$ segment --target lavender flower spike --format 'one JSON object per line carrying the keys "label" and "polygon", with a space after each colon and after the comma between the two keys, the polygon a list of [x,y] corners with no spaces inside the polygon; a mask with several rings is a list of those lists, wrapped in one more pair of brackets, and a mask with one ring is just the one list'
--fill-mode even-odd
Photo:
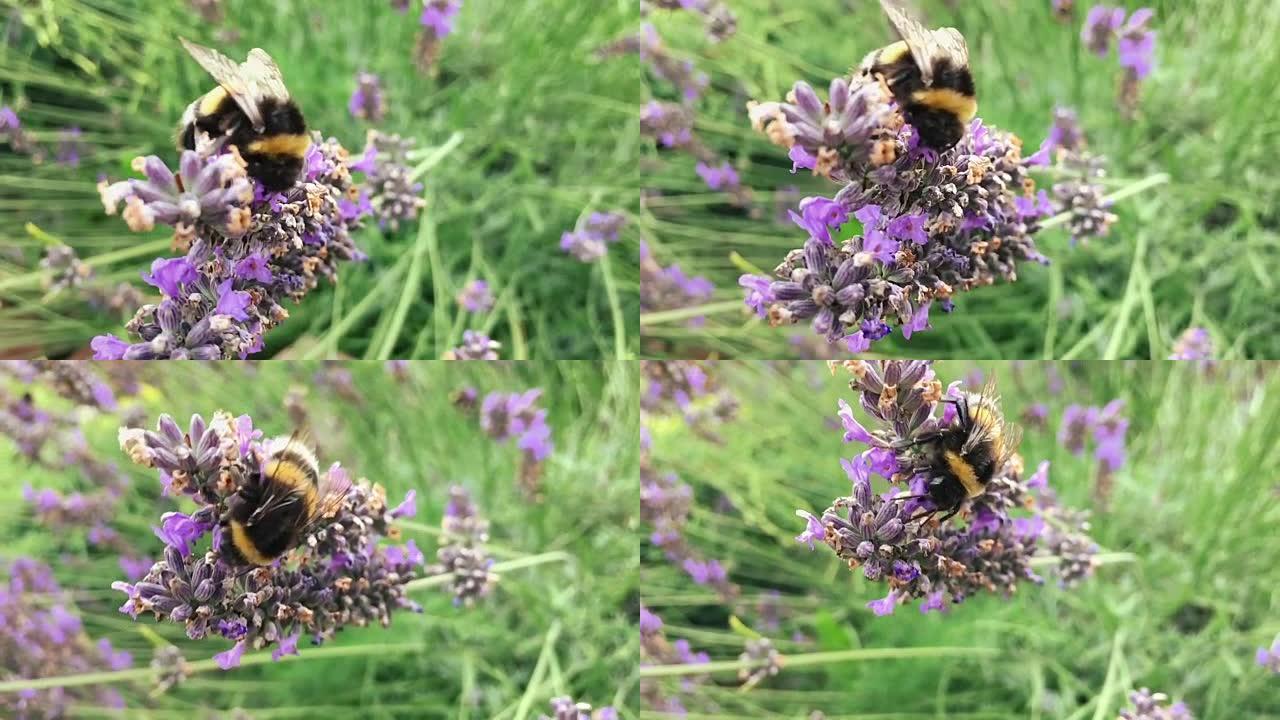
{"label": "lavender flower spike", "polygon": [[571,232],[562,233],[560,248],[582,262],[593,262],[605,254],[608,245],[618,241],[620,231],[627,223],[626,216],[615,212],[600,213],[594,211],[579,228]]}
{"label": "lavender flower spike", "polygon": [[[748,107],[754,127],[788,150],[794,164],[843,185],[833,198],[806,198],[791,218],[809,237],[789,252],[770,277],[742,276],[748,306],[775,325],[806,321],[830,343],[843,341],[851,353],[864,352],[898,326],[906,338],[928,328],[934,305],[950,312],[954,294],[1003,280],[1016,281],[1018,261],[1048,262],[1036,249],[1032,236],[1050,210],[1046,193],[1037,194],[1028,172],[1033,160],[1021,158],[1021,140],[974,120],[958,144],[940,153],[923,145],[882,84],[862,79],[835,78],[825,103],[805,82],[797,82],[785,102],[751,103]],[[834,232],[852,217],[861,222],[862,234],[840,242]]]}
{"label": "lavender flower spike", "polygon": [[322,278],[335,279],[338,263],[362,257],[350,237],[365,212],[343,206],[360,193],[352,182],[345,148],[314,133],[302,177],[285,192],[267,194],[245,174],[245,164],[234,147],[219,155],[203,156],[194,151],[184,151],[177,175],[155,156],[137,159],[134,167],[148,178],[98,185],[107,213],[114,213],[123,202],[123,217],[133,231],[146,231],[159,223],[174,226],[174,244],[185,252],[183,257],[157,260],[142,278],[162,292],[160,303],[143,305],[126,326],[130,341],[106,334],[91,341],[95,359],[242,359],[263,349],[265,332],[288,317],[283,301],[300,301]]}
{"label": "lavender flower spike", "polygon": [[[840,461],[853,487],[852,495],[836,498],[820,516],[798,509],[806,527],[796,540],[812,547],[819,541],[831,548],[851,569],[860,567],[866,580],[887,585],[888,595],[867,605],[877,615],[891,615],[898,605],[918,598],[922,611],[940,610],[982,591],[1010,596],[1020,583],[1041,581],[1031,570],[1030,560],[1037,552],[1050,510],[1042,505],[1033,517],[1014,517],[1013,511],[1034,505],[1033,481],[1043,486],[1043,474],[1024,481],[1022,458],[1016,454],[986,482],[983,493],[967,501],[960,515],[966,522],[939,523],[930,512],[933,503],[925,496],[932,461],[921,445],[932,433],[955,422],[954,404],[939,402],[962,391],[957,381],[944,392],[928,361],[847,361],[841,365],[851,374],[850,388],[859,394],[859,404],[872,421],[870,425],[857,421],[849,404],[842,401],[839,414],[847,441],[865,445],[867,449],[852,459]],[[911,492],[906,502],[894,499],[898,487],[885,494],[873,493],[872,478],[876,474]],[[1069,562],[1089,564],[1090,558],[1072,558]]]}
{"label": "lavender flower spike", "polygon": [[499,578],[491,569],[493,562],[484,547],[488,540],[489,522],[480,516],[466,489],[455,485],[450,491],[450,499],[442,519],[442,543],[437,553],[437,562],[426,569],[427,575],[449,575],[453,578],[450,587],[456,605],[471,606],[479,599],[488,595]]}
{"label": "lavender flower spike", "polygon": [[1275,675],[1280,675],[1280,636],[1277,636],[1269,648],[1258,648],[1256,654],[1255,659],[1257,664]]}
{"label": "lavender flower spike", "polygon": [[397,231],[402,224],[413,221],[425,207],[426,201],[422,196],[423,183],[411,181],[412,169],[409,165],[408,155],[415,143],[413,139],[372,130],[368,133],[366,148],[361,160],[351,166],[352,170],[365,173],[368,198],[362,197],[359,203],[347,206],[344,212],[351,214],[371,213],[381,228]]}
{"label": "lavender flower spike", "polygon": [[356,77],[356,87],[351,96],[348,106],[349,112],[353,117],[375,123],[380,122],[385,115],[386,105],[381,86],[381,80],[375,73],[359,72]]}
{"label": "lavender flower spike", "polygon": [[[94,641],[87,635],[77,612],[67,604],[69,597],[58,584],[48,566],[29,558],[17,557],[1,566],[7,579],[0,587],[0,651],[0,666],[6,681],[126,669],[134,663],[130,653],[115,649],[106,637]],[[118,692],[109,688],[69,688],[55,687],[41,690],[26,690],[0,694],[0,716],[16,718],[62,718],[71,714],[73,705],[94,704],[121,711],[126,703]]]}
{"label": "lavender flower spike", "polygon": [[1120,712],[1118,720],[1194,720],[1194,716],[1188,707],[1182,702],[1168,704],[1169,697],[1162,693],[1153,693],[1145,687],[1129,695],[1130,707]]}
{"label": "lavender flower spike", "polygon": [[575,702],[571,697],[560,697],[550,700],[553,716],[541,715],[539,720],[618,720],[618,715],[615,709],[611,707],[605,707],[593,712],[590,704],[583,702]]}
{"label": "lavender flower spike", "polygon": [[1212,359],[1215,351],[1213,339],[1208,330],[1202,327],[1189,327],[1176,339],[1168,360],[1184,360],[1207,361]]}
{"label": "lavender flower spike", "polygon": [[471,330],[465,330],[463,337],[463,344],[445,353],[442,359],[449,360],[499,360],[498,350],[502,347],[500,343],[479,332]]}
{"label": "lavender flower spike", "polygon": [[195,414],[184,431],[169,416],[161,416],[154,431],[124,428],[120,432],[121,448],[135,464],[157,469],[166,492],[189,495],[199,506],[193,514],[166,513],[156,531],[166,545],[163,557],[135,582],[115,582],[111,586],[127,595],[120,611],[135,619],[144,613],[182,626],[193,641],[219,635],[234,644],[214,657],[223,669],[234,668],[248,650],[274,645],[273,660],[297,652],[297,642],[304,633],[317,645],[346,625],[390,624],[392,611],[400,608],[421,609],[405,596],[405,584],[417,574],[424,559],[411,542],[404,547],[380,544],[382,538],[396,535],[391,524],[408,510],[406,505],[389,509],[384,489],[362,478],[354,483],[337,463],[330,467],[322,482],[340,493],[341,505],[317,521],[291,552],[297,562],[277,562],[263,566],[247,566],[231,552],[222,524],[236,506],[261,496],[266,445],[248,417],[219,412],[209,421]]}
{"label": "lavender flower spike", "polygon": [[495,300],[488,283],[483,280],[472,280],[466,284],[458,294],[457,301],[467,312],[476,313],[482,313],[487,312],[493,308]]}

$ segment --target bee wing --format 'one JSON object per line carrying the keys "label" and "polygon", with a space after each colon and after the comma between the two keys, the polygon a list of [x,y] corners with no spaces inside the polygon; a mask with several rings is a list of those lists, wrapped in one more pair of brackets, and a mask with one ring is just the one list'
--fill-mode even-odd
{"label": "bee wing", "polygon": [[259,48],[254,48],[249,53],[246,62],[241,65],[242,76],[248,84],[251,94],[259,100],[266,97],[272,97],[282,99],[289,99],[289,92],[284,83],[281,71],[276,63],[266,52]]}
{"label": "bee wing", "polygon": [[319,497],[314,515],[311,520],[312,524],[331,518],[342,508],[352,484],[348,473],[344,471],[331,471],[322,474],[318,490]]}
{"label": "bee wing", "polygon": [[[1004,436],[1005,422],[998,410],[999,395],[993,378],[987,378],[982,388],[976,395],[976,402],[970,401],[971,395],[965,395],[970,421],[970,431],[963,446],[963,451],[969,451],[992,436],[997,435],[997,441]],[[979,415],[990,416],[985,419]]]}
{"label": "bee wing", "polygon": [[1016,424],[1006,423],[1002,437],[1003,441],[997,467],[1001,467],[1009,461],[1017,451],[1019,447],[1022,435],[1022,428]]}
{"label": "bee wing", "polygon": [[248,60],[243,66],[216,50],[189,41],[180,37],[180,42],[187,51],[233,99],[249,119],[257,131],[265,129],[258,103],[258,97],[251,79],[245,76],[244,70]]}
{"label": "bee wing", "polygon": [[923,83],[927,86],[932,86],[934,65],[941,59],[948,59],[954,66],[967,67],[969,63],[969,53],[965,39],[957,29],[948,27],[932,30],[925,27],[896,4],[896,0],[880,0],[881,8],[889,18],[902,40],[906,42],[921,73]]}

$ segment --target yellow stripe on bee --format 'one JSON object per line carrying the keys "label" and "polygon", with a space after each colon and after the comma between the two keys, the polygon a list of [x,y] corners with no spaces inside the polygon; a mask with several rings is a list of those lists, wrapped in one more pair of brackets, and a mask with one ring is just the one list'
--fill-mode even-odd
{"label": "yellow stripe on bee", "polygon": [[975,98],[949,88],[932,88],[917,91],[912,94],[912,100],[916,103],[933,109],[940,110],[956,115],[962,120],[967,122],[976,115],[977,103]]}
{"label": "yellow stripe on bee", "polygon": [[897,41],[881,49],[878,54],[877,59],[877,64],[891,64],[899,61],[903,59],[910,53],[910,49],[905,41]]}
{"label": "yellow stripe on bee", "polygon": [[238,521],[233,520],[230,522],[231,540],[233,545],[245,559],[256,565],[263,566],[271,564],[273,560],[259,551],[250,538],[244,525]]}
{"label": "yellow stripe on bee", "polygon": [[303,156],[311,145],[311,137],[305,134],[282,134],[268,137],[249,143],[247,151],[253,153],[299,157]]}
{"label": "yellow stripe on bee", "polygon": [[214,114],[227,96],[226,90],[221,86],[217,86],[205,95],[200,101],[198,108],[198,116],[203,117]]}
{"label": "yellow stripe on bee", "polygon": [[969,498],[982,494],[984,488],[978,481],[973,467],[958,454],[948,449],[944,454],[944,458],[950,470],[963,485]]}
{"label": "yellow stripe on bee", "polygon": [[287,457],[276,457],[268,461],[265,470],[264,475],[268,481],[279,483],[288,487],[297,492],[305,504],[308,517],[313,517],[316,508],[317,498],[316,480],[311,468]]}

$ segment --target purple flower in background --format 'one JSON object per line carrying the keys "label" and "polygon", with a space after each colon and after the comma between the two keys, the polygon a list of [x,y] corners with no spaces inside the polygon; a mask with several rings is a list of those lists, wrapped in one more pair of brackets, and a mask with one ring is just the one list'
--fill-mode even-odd
{"label": "purple flower in background", "polygon": [[1280,635],[1273,642],[1269,648],[1258,648],[1255,658],[1257,664],[1274,674],[1280,675]]}
{"label": "purple flower in background", "polygon": [[1125,404],[1123,399],[1115,399],[1102,408],[1071,405],[1064,410],[1058,433],[1058,442],[1077,456],[1084,451],[1088,440],[1092,438],[1097,468],[1095,479],[1095,503],[1104,508],[1109,498],[1115,474],[1126,460],[1126,439],[1129,420],[1121,415]]}
{"label": "purple flower in background", "polygon": [[482,401],[480,407],[480,426],[483,431],[498,442],[506,442],[514,439],[516,447],[522,452],[522,461],[518,478],[520,485],[529,497],[537,497],[542,465],[554,449],[550,426],[546,423],[547,410],[536,405],[542,393],[542,389],[536,388],[522,393],[489,393]]}
{"label": "purple flower in background", "polygon": [[500,578],[491,569],[493,562],[485,547],[488,540],[489,522],[480,515],[467,490],[460,486],[453,486],[449,492],[449,500],[441,521],[442,534],[436,562],[425,569],[428,576],[448,575],[452,578],[450,588],[455,605],[472,606],[478,599],[486,597]]}
{"label": "purple flower in background", "polygon": [[[640,288],[642,313],[676,309],[692,306],[710,299],[714,292],[714,285],[705,277],[688,275],[677,263],[663,268],[652,256],[647,243],[642,241],[640,249]],[[705,317],[693,317],[688,322],[690,326],[697,327],[705,322]]]}
{"label": "purple flower in background", "polygon": [[627,217],[617,212],[598,213],[594,211],[576,230],[562,233],[560,248],[583,262],[593,262],[607,253],[607,245],[618,241],[621,229],[627,224]]}
{"label": "purple flower in background", "polygon": [[696,166],[696,171],[710,189],[715,190],[722,190],[736,188],[740,183],[739,176],[731,164],[725,162],[718,166],[712,166],[699,161]]}
{"label": "purple flower in background", "polygon": [[541,715],[539,720],[618,720],[617,711],[611,707],[603,707],[593,712],[592,705],[584,702],[575,702],[571,697],[560,697],[551,699],[550,704],[553,713],[551,716]]}
{"label": "purple flower in background", "polygon": [[723,42],[736,34],[737,24],[736,17],[723,0],[640,0],[640,11],[642,16],[648,15],[653,7],[668,10],[686,10],[702,15],[704,20],[707,39],[713,43]]}
{"label": "purple flower in background", "polygon": [[500,343],[479,332],[471,330],[465,330],[463,336],[463,343],[458,347],[448,351],[444,354],[443,359],[448,360],[499,360],[498,350],[502,347]]}
{"label": "purple flower in background", "polygon": [[83,131],[78,127],[74,126],[61,132],[56,157],[58,163],[74,168],[80,166],[81,155],[84,145],[80,139]]}
{"label": "purple flower in background", "polygon": [[453,32],[453,20],[461,8],[461,0],[426,0],[423,10],[419,18],[420,25],[432,32],[437,39],[444,38]]}
{"label": "purple flower in background", "polygon": [[1109,50],[1115,34],[1124,23],[1125,9],[1099,5],[1091,8],[1087,15],[1082,32],[1082,41],[1090,51],[1100,56],[1105,56]]}
{"label": "purple flower in background", "polygon": [[19,118],[10,106],[2,106],[0,110],[0,141],[7,142],[13,152],[31,156],[33,162],[43,161],[44,152],[23,129]]}
{"label": "purple flower in background", "polygon": [[154,560],[146,557],[138,557],[127,555],[121,555],[118,561],[119,565],[127,580],[131,582],[134,582],[144,577],[154,564]]}
{"label": "purple flower in background", "polygon": [[[677,474],[656,469],[651,459],[652,443],[642,445],[640,487],[641,520],[651,528],[650,542],[661,549],[665,558],[690,576],[694,582],[710,587],[725,601],[731,600],[738,595],[738,588],[729,579],[726,570],[719,560],[706,558],[690,544],[685,534],[692,502],[692,488],[680,480]],[[717,381],[701,364],[690,361],[644,361],[641,365],[644,380],[641,404],[642,425],[651,414],[681,414],[689,429],[712,442],[720,441],[711,428],[712,423],[722,423],[731,419],[736,409],[736,400],[719,389]]]}
{"label": "purple flower in background", "polygon": [[651,101],[642,107],[640,114],[641,135],[654,139],[661,147],[673,148],[691,145],[694,141],[692,130],[693,124],[693,114],[691,110],[678,104]]}
{"label": "purple flower in background", "polygon": [[423,10],[419,17],[419,23],[422,28],[415,51],[415,64],[424,72],[434,76],[443,39],[455,31],[454,22],[462,4],[460,0],[425,0]]}
{"label": "purple flower in background", "polygon": [[363,185],[367,193],[357,202],[346,201],[345,213],[360,217],[371,215],[381,228],[397,231],[401,225],[417,218],[427,203],[422,196],[424,185],[414,179],[407,155],[416,143],[413,139],[371,130],[368,134],[366,149],[361,162],[351,167],[352,171],[364,172],[366,176]]}
{"label": "purple flower in background", "polygon": [[1130,707],[1120,710],[1119,720],[1194,720],[1194,716],[1186,705],[1180,701],[1169,705],[1169,697],[1162,693],[1153,693],[1146,688],[1142,688],[1129,694]]}
{"label": "purple flower in background", "polygon": [[[132,665],[131,653],[115,649],[107,638],[92,639],[87,635],[71,602],[71,594],[62,590],[49,567],[31,558],[17,557],[3,563],[3,574],[7,576],[0,589],[0,655],[7,681],[126,669]],[[98,705],[116,709],[123,707],[123,699],[115,691],[87,687],[56,688],[25,690],[0,697],[0,714],[17,718],[69,717],[74,706]]]}
{"label": "purple flower in background", "polygon": [[[694,652],[687,640],[681,639],[670,641],[664,636],[662,619],[641,605],[640,662],[642,666],[679,664],[684,665],[709,663],[711,658],[704,652]],[[676,696],[665,694],[671,690],[651,679],[641,679],[641,695],[647,707],[667,709],[678,712],[683,708]],[[706,676],[687,676],[678,687],[687,691]]]}
{"label": "purple flower in background", "polygon": [[1091,154],[1086,149],[1086,139],[1075,112],[1068,108],[1056,108],[1054,121],[1044,142],[1034,157],[1037,165],[1052,166],[1056,171],[1051,202],[1047,194],[1021,199],[1020,212],[1032,217],[1040,217],[1059,212],[1070,213],[1068,225],[1073,245],[1094,238],[1105,237],[1118,218],[1111,210],[1112,202],[1105,197],[1106,187],[1101,183],[1107,175],[1105,158]]}
{"label": "purple flower in background", "polygon": [[458,294],[457,301],[466,311],[473,313],[484,313],[492,309],[494,304],[494,297],[488,283],[483,280],[472,280],[466,284]]}
{"label": "purple flower in background", "polygon": [[1116,45],[1119,64],[1125,71],[1121,85],[1119,104],[1124,114],[1131,118],[1136,109],[1141,81],[1147,78],[1154,69],[1155,62],[1156,32],[1148,27],[1155,13],[1151,8],[1139,8],[1127,17],[1124,8],[1105,6],[1096,6],[1088,13],[1082,33],[1082,40],[1088,49],[1100,56],[1107,56],[1113,41]]}
{"label": "purple flower in background", "polygon": [[1206,362],[1212,360],[1215,353],[1213,338],[1204,327],[1188,327],[1176,340],[1168,360],[1188,360]]}
{"label": "purple flower in background", "polygon": [[350,113],[353,117],[375,123],[381,122],[385,115],[386,107],[380,79],[375,73],[360,72],[356,76],[356,86],[349,100],[348,107]]}
{"label": "purple flower in background", "polygon": [[690,558],[685,560],[682,566],[697,585],[716,585],[727,581],[727,573],[718,561],[714,560],[706,561],[701,561]]}
{"label": "purple flower in background", "polygon": [[1118,33],[1117,52],[1121,66],[1127,69],[1139,80],[1145,79],[1151,72],[1154,66],[1155,32],[1148,28],[1148,24],[1155,14],[1151,8],[1143,8],[1134,12]]}

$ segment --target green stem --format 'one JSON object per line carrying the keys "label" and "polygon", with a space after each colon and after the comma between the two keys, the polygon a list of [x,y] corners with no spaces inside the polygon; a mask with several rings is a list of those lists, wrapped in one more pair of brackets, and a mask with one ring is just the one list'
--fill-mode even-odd
{"label": "green stem", "polygon": [[[497,574],[553,562],[572,562],[574,557],[568,553],[561,551],[554,551],[494,564],[489,570]],[[446,585],[452,581],[452,575],[444,574],[411,581],[405,585],[406,591],[410,591]]]}
{"label": "green stem", "polygon": [[621,308],[617,288],[610,267],[610,255],[607,251],[600,258],[600,269],[602,273],[614,328],[614,346],[615,357],[620,360],[627,359],[625,320]]}
{"label": "green stem", "polygon": [[[1128,563],[1137,561],[1137,557],[1134,553],[1118,552],[1111,553],[1099,553],[1094,556],[1094,560],[1098,566],[1117,563]],[[1062,559],[1057,556],[1038,556],[1031,559],[1028,563],[1033,567],[1045,567],[1057,564]]]}
{"label": "green stem", "polygon": [[1125,633],[1123,629],[1118,629],[1113,639],[1113,644],[1103,686],[1096,699],[1096,704],[1093,720],[1105,720],[1108,714],[1110,697],[1116,692],[1118,681],[1118,666],[1121,660]]}
{"label": "green stem", "polygon": [[[1146,190],[1169,182],[1171,178],[1167,173],[1156,173],[1104,197],[1104,201],[1112,204],[1140,193]],[[1071,218],[1071,211],[1066,211],[1053,216],[1040,223],[1040,229],[1048,229],[1065,224]]]}
{"label": "green stem", "polygon": [[664,311],[641,314],[640,322],[641,326],[654,325],[684,321],[700,316],[716,314],[742,309],[746,307],[742,300],[734,300],[687,307]]}
{"label": "green stem", "polygon": [[[391,358],[403,327],[412,302],[417,297],[421,283],[421,274],[427,247],[435,242],[436,227],[434,218],[428,213],[423,213],[408,272],[408,277],[403,287],[398,301],[386,330],[381,347],[376,352],[377,359],[386,360]],[[431,190],[427,190],[423,196],[429,201],[425,204],[430,207]]]}
{"label": "green stem", "polygon": [[[67,676],[12,680],[0,682],[0,693],[44,689],[56,687],[70,687],[150,679],[155,671],[148,667],[114,671],[106,671]],[[393,654],[400,651],[411,652],[423,649],[419,644],[379,644],[368,645],[330,646],[308,650],[305,654],[296,656],[288,655],[282,657],[279,662],[292,662],[302,659],[309,660],[327,658],[352,657]],[[271,652],[247,654],[241,659],[240,667],[259,665],[272,662]],[[188,672],[195,673],[221,669],[213,658],[186,663]]]}
{"label": "green stem", "polygon": [[462,142],[464,135],[460,132],[454,132],[444,144],[430,151],[419,164],[414,167],[409,175],[409,182],[413,183],[442,161]]}
{"label": "green stem", "polygon": [[533,699],[540,685],[555,644],[561,629],[561,622],[555,619],[544,638],[544,642],[530,677],[529,683],[516,710],[515,720],[524,720],[532,708]]}
{"label": "green stem", "polygon": [[[782,656],[781,664],[785,668],[792,668],[843,662],[885,659],[903,659],[908,658],[964,656],[968,657],[993,656],[1000,652],[998,648],[986,647],[943,647],[862,649],[811,653]],[[768,660],[736,660],[694,664],[682,664],[643,666],[638,670],[640,678],[696,675],[735,671],[765,665]]]}
{"label": "green stem", "polygon": [[[154,256],[170,247],[171,239],[166,239],[131,246],[120,250],[104,253],[84,259],[85,264],[95,268],[113,263],[117,261],[131,259],[149,255]],[[39,286],[42,276],[42,272],[36,271],[0,280],[0,291],[24,289],[30,286]]]}
{"label": "green stem", "polygon": [[[13,680],[0,682],[0,693],[30,689],[35,690],[57,687],[69,687],[149,679],[155,673],[150,667],[115,671],[94,672],[68,676]],[[280,661],[293,661],[299,658],[312,659],[391,654],[401,651],[410,652],[421,648],[416,644],[377,644],[373,645],[330,646],[313,649],[300,656],[284,656]],[[570,562],[574,556],[561,551],[554,551],[496,564],[491,568],[494,573],[506,572],[558,561]],[[409,591],[444,585],[451,581],[451,575],[440,575],[408,582],[404,588]],[[240,667],[271,663],[271,652],[244,655],[240,663]],[[186,663],[190,673],[195,673],[218,669],[217,661],[211,659]]]}

